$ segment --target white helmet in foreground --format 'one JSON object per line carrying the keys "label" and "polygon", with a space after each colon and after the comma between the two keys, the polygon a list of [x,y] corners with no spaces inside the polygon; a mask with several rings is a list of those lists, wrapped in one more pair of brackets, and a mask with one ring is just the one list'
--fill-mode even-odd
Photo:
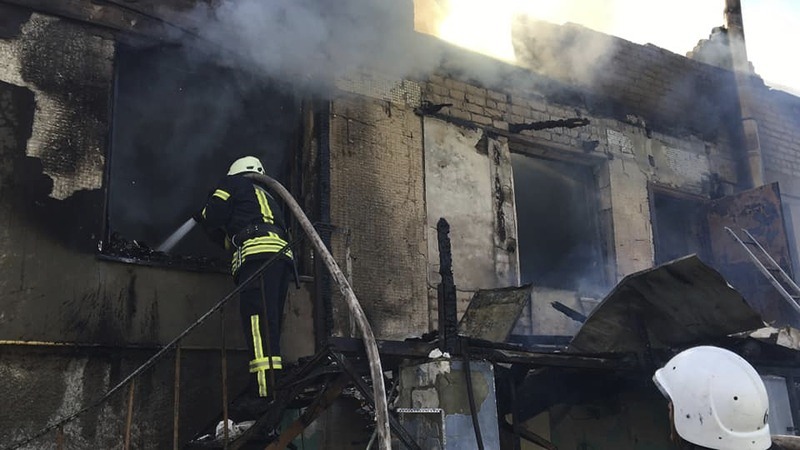
{"label": "white helmet in foreground", "polygon": [[258,158],[251,156],[246,156],[236,160],[231,165],[227,175],[236,175],[241,173],[252,172],[262,174],[265,172],[262,164]]}
{"label": "white helmet in foreground", "polygon": [[711,449],[750,450],[764,450],[772,446],[768,424],[768,397],[764,383],[754,368],[741,357],[727,350],[709,346],[700,346],[683,351],[674,357],[663,367],[655,372],[653,380],[663,394],[671,401],[675,429],[679,436],[690,443]]}

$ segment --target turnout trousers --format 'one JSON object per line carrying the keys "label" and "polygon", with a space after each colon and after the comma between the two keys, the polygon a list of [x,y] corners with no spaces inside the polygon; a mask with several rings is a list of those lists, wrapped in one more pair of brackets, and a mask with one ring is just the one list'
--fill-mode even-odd
{"label": "turnout trousers", "polygon": [[[281,327],[284,307],[291,267],[289,258],[279,257],[261,275],[240,291],[240,311],[245,337],[250,353],[249,371],[252,375],[249,390],[260,397],[266,397],[270,395],[276,379],[274,371],[283,369],[280,349]],[[242,264],[235,278],[237,285],[244,282],[260,268],[266,260],[250,258]]]}

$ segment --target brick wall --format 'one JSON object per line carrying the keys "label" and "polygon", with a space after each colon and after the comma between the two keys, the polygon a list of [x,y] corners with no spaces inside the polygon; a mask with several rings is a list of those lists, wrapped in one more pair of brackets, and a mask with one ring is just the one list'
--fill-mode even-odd
{"label": "brick wall", "polygon": [[780,91],[771,91],[764,87],[755,87],[754,103],[759,130],[759,136],[763,157],[765,170],[775,172],[793,177],[800,177],[800,98]]}
{"label": "brick wall", "polygon": [[[558,70],[549,70],[544,73],[569,86],[576,92],[571,93],[559,86],[549,95],[561,98],[574,98],[583,101],[592,111],[621,118],[631,114],[643,117],[650,129],[682,134],[688,132],[715,139],[735,122],[737,114],[736,93],[731,72],[693,60],[649,44],[641,45],[572,24],[561,26],[539,21],[531,21],[515,28],[515,45],[524,65],[537,67],[535,53],[553,59]],[[593,53],[588,53],[579,43],[591,44]],[[549,44],[548,49],[541,49],[537,43],[544,40]]]}
{"label": "brick wall", "polygon": [[[629,274],[653,266],[654,254],[648,185],[652,183],[707,197],[731,192],[738,179],[737,155],[733,150],[730,115],[735,112],[735,97],[731,97],[733,77],[725,71],[693,61],[651,46],[640,46],[620,40],[613,57],[614,68],[595,79],[591,85],[577,86],[554,80],[545,80],[533,73],[522,83],[508,81],[521,79],[518,69],[506,68],[508,75],[483,82],[443,71],[431,76],[422,85],[422,99],[435,104],[449,104],[436,113],[437,117],[464,126],[474,126],[490,135],[506,136],[514,151],[592,165],[597,183],[597,202],[602,246],[608,266],[604,268],[609,285]],[[590,119],[590,125],[573,129],[558,128],[509,134],[509,124],[562,119],[576,116]],[[559,316],[544,320],[527,320],[517,331],[530,327],[535,332],[560,334],[571,327],[558,323]],[[581,301],[569,292],[560,292],[561,301],[587,313],[594,304]],[[540,315],[550,313],[549,308],[534,308]]]}
{"label": "brick wall", "polygon": [[[592,165],[597,183],[597,200],[603,247],[609,266],[605,268],[609,283],[652,265],[654,257],[648,184],[652,183],[708,198],[733,193],[739,180],[738,107],[732,73],[649,45],[641,46],[617,38],[602,36],[611,43],[609,52],[594,62],[603,68],[590,79],[555,79],[454,49],[447,49],[449,62],[438,72],[418,82],[386,88],[383,83],[357,81],[347,88],[381,101],[349,102],[350,116],[365,114],[364,124],[333,117],[340,129],[367,129],[363,137],[349,141],[364,146],[363,157],[386,159],[384,155],[372,156],[379,145],[394,145],[374,137],[395,134],[384,129],[387,124],[407,126],[415,133],[427,131],[417,129],[417,122],[388,117],[400,103],[404,115],[420,100],[435,105],[450,104],[431,114],[458,127],[478,129],[480,135],[506,140],[512,151]],[[776,103],[776,92],[761,99],[766,120],[761,126],[767,170],[777,167],[783,173],[792,170],[797,141],[788,128],[796,127],[792,113],[794,96]],[[559,128],[510,134],[508,125],[576,117],[589,118],[590,125],[573,129]],[[411,153],[427,151],[427,145],[399,136],[395,138]],[[429,280],[430,317],[435,319],[435,282]],[[389,178],[378,183],[369,178],[357,180],[382,189],[394,182]],[[340,157],[339,168],[371,164],[352,158],[345,163]],[[489,77],[469,71],[469,64],[491,69]],[[428,242],[428,265],[437,262]],[[467,303],[471,292],[459,292],[461,302]],[[364,280],[361,289],[380,294]],[[594,36],[596,32],[583,29],[579,31]],[[340,181],[353,180],[340,174]],[[404,242],[397,248],[404,249],[409,245]],[[416,189],[417,178],[410,178]]]}
{"label": "brick wall", "polygon": [[[331,219],[337,230],[333,236],[333,251],[342,267],[350,266],[354,290],[365,310],[376,336],[383,339],[400,339],[428,331],[428,309],[426,287],[426,241],[421,119],[405,104],[361,96],[349,96],[333,101],[331,123]],[[352,332],[347,309],[341,298],[334,301],[335,334],[346,335]]]}

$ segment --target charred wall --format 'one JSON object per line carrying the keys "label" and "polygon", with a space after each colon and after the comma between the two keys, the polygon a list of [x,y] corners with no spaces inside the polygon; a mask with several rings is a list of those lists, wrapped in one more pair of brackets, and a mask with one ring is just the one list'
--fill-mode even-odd
{"label": "charred wall", "polygon": [[[420,84],[422,97],[408,95],[410,83],[399,83],[384,96],[370,94],[369,82],[356,78],[338,84],[341,89],[365,95],[358,100],[340,99],[334,101],[332,120],[332,219],[337,230],[333,249],[341,264],[351,267],[356,289],[379,336],[392,336],[385,328],[399,314],[423,315],[416,305],[398,304],[398,291],[380,286],[391,286],[399,277],[382,278],[382,274],[401,273],[407,282],[421,283],[419,275],[409,275],[419,267],[411,247],[424,238],[408,227],[421,221],[430,227],[432,202],[443,203],[455,222],[468,224],[464,234],[486,240],[486,249],[474,254],[461,247],[460,273],[454,273],[463,304],[467,303],[473,288],[490,287],[494,282],[480,282],[519,265],[519,257],[507,241],[501,245],[503,255],[490,249],[498,245],[497,198],[510,197],[526,183],[501,179],[499,185],[490,164],[455,164],[456,151],[443,165],[427,160],[435,129],[408,119],[411,112],[396,105],[422,106],[416,113],[434,117],[456,131],[438,147],[448,148],[476,133],[473,153],[487,152],[489,140],[501,139],[513,153],[590,167],[593,188],[588,192],[598,217],[599,258],[594,268],[607,289],[627,274],[650,267],[655,259],[647,185],[653,183],[707,198],[732,192],[738,180],[737,164],[727,123],[730,111],[726,73],[692,61],[682,62],[680,57],[653,47],[622,43],[616,55],[626,61],[611,79],[588,84],[572,80],[559,80],[449,48],[447,64]],[[538,325],[542,334],[570,333],[575,325],[547,308],[533,308],[524,314],[528,329]],[[541,302],[559,301],[587,314],[595,303],[585,293],[538,287]],[[590,125],[572,129],[559,127],[535,131],[509,132],[509,125],[577,117],[589,119]],[[491,197],[479,203],[492,211],[482,220],[471,220],[473,212],[458,195],[485,184]],[[438,263],[429,234],[427,238],[428,291],[431,326],[435,326],[435,268]],[[399,206],[414,205],[408,198],[419,197],[420,155],[424,155],[424,210]],[[470,76],[464,68],[468,63],[493,68],[491,79]],[[692,108],[694,98],[703,112],[694,118],[677,112]],[[432,185],[440,185],[445,178],[453,181],[450,193],[446,188],[430,190]],[[347,325],[347,317],[340,305],[336,322]],[[406,236],[369,242],[377,234]],[[392,269],[398,256],[405,259],[400,272]],[[509,220],[517,213],[512,202]],[[482,178],[479,183],[467,182],[472,177]],[[366,252],[367,244],[379,251]],[[454,229],[454,243],[460,238]],[[409,225],[398,229],[397,222]],[[619,91],[617,85],[631,88]]]}
{"label": "charred wall", "polygon": [[[438,118],[508,139],[510,149],[515,155],[556,160],[563,163],[589,166],[594,185],[587,193],[597,216],[601,256],[591,270],[602,275],[606,290],[625,275],[653,266],[654,252],[648,185],[655,184],[706,198],[732,193],[738,181],[738,167],[731,134],[719,120],[726,117],[729,100],[722,100],[730,88],[721,73],[719,84],[706,85],[692,80],[709,78],[715,69],[693,62],[673,64],[673,58],[682,58],[652,47],[628,43],[617,51],[630,60],[637,60],[636,52],[641,52],[650,64],[627,65],[616,72],[616,83],[629,86],[627,93],[595,80],[591,83],[565,79],[556,80],[531,71],[525,80],[515,68],[498,68],[506,75],[482,81],[445,68],[429,78],[423,86],[423,99],[434,105],[443,105],[434,115]],[[587,314],[597,302],[586,292],[536,286],[533,306],[524,312],[517,332],[541,334],[571,334],[578,324],[551,309],[550,302],[559,301]],[[525,124],[563,119],[572,117],[588,118],[590,125],[571,129],[557,126],[546,129],[509,132],[509,124]],[[701,106],[713,117],[694,122],[677,111],[693,108],[691,99],[700,96]],[[534,182],[527,184],[515,174],[513,190],[528,195],[549,195]],[[577,207],[573,201],[558,208]],[[519,228],[521,243],[527,230]],[[467,55],[470,61],[480,60],[474,55]]]}
{"label": "charred wall", "polygon": [[[0,209],[0,333],[4,398],[11,404],[0,413],[0,438],[5,444],[73,412],[111,387],[153,353],[129,348],[138,345],[154,347],[170,341],[232,288],[232,284],[226,275],[190,273],[100,261],[95,255],[104,230],[105,176],[113,79],[114,37],[107,32],[70,21],[3,6],[0,10]],[[163,446],[149,443],[167,442],[170,431],[163,427],[170,410],[172,361],[143,378],[136,440],[144,447]],[[119,442],[121,405],[118,400],[71,423],[66,429],[69,445],[105,447],[107,442]],[[219,392],[212,377],[195,377],[185,380],[185,393],[204,392],[187,401],[186,433],[212,418],[203,415],[216,410],[207,391]],[[214,347],[220,343],[220,320],[212,321],[189,336],[186,345]],[[187,351],[185,372],[219,373],[206,353]],[[228,314],[229,345],[244,347],[236,314]],[[75,343],[88,350],[71,352],[72,347],[29,345],[30,342]],[[19,351],[7,341],[28,341]],[[243,370],[243,365],[230,362],[231,371]]]}
{"label": "charred wall", "polygon": [[428,290],[432,328],[438,328],[438,287],[441,282],[437,222],[443,218],[449,223],[453,274],[457,290],[457,312],[464,313],[475,291],[519,285],[520,267],[517,255],[518,240],[513,187],[511,156],[507,139],[488,134],[479,127],[452,123],[436,118],[427,117],[423,120],[425,177],[425,191],[428,237]]}
{"label": "charred wall", "polygon": [[770,90],[757,79],[752,79],[749,88],[752,93],[754,113],[757,121],[766,182],[779,182],[784,211],[784,217],[790,243],[795,271],[795,279],[797,275],[797,269],[800,264],[800,98],[781,91]]}
{"label": "charred wall", "polygon": [[[4,137],[0,151],[3,157],[3,177],[0,181],[0,202],[3,209],[2,280],[0,284],[2,339],[122,344],[131,343],[152,344],[167,341],[230,287],[224,277],[166,271],[102,262],[94,258],[104,227],[105,190],[102,182],[105,172],[112,79],[113,38],[64,20],[32,14],[14,38],[0,40],[0,54],[6,63],[0,71],[4,104]],[[215,342],[201,337],[198,342]]]}
{"label": "charred wall", "polygon": [[[5,446],[29,436],[46,425],[96,402],[110,389],[153,354],[154,350],[129,350],[124,352],[111,348],[39,348],[28,346],[0,347],[3,362],[0,366],[0,375],[5,381],[0,388],[0,393],[9,405],[0,412],[0,440]],[[131,440],[132,448],[172,448],[174,358],[167,357],[138,379],[135,386]],[[215,420],[218,413],[216,406],[221,404],[221,368],[217,350],[184,350],[181,359],[182,381],[179,414],[180,419],[179,438],[184,443]],[[64,427],[64,448],[117,448],[123,440],[129,391],[127,387],[118,391],[102,404],[88,411]],[[231,355],[228,360],[229,382],[244,384],[246,373],[236,370],[237,366],[246,364],[247,357],[242,351]],[[55,448],[56,434],[52,432],[24,448]],[[195,382],[202,372],[203,383]]]}
{"label": "charred wall", "polygon": [[[426,244],[424,220],[425,214],[421,121],[404,102],[365,96],[346,95],[333,101],[330,127],[331,181],[331,219],[335,229],[333,236],[333,250],[338,262],[348,275],[377,337],[384,339],[400,339],[428,332],[428,308],[425,278],[425,254]],[[348,335],[357,331],[350,326],[348,311],[342,299],[334,301],[334,333]]]}
{"label": "charred wall", "polygon": [[516,20],[512,34],[515,52],[520,64],[557,81],[569,85],[570,89],[555,89],[549,95],[559,99],[581,102],[596,113],[613,115],[624,120],[627,115],[641,116],[651,130],[673,134],[695,134],[711,140],[732,132],[738,124],[738,107],[735,82],[732,72],[687,58],[650,44],[640,45],[574,24],[556,25],[527,18]]}

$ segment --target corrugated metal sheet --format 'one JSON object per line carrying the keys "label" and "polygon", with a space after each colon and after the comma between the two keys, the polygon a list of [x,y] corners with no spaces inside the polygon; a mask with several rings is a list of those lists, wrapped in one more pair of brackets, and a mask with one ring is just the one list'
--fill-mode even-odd
{"label": "corrugated metal sheet", "polygon": [[646,351],[648,343],[655,349],[689,344],[762,327],[763,323],[758,314],[748,306],[743,297],[729,285],[719,273],[692,255],[660,266],[630,275],[623,279],[592,313],[569,345],[569,351],[587,353],[632,352],[642,354]]}

